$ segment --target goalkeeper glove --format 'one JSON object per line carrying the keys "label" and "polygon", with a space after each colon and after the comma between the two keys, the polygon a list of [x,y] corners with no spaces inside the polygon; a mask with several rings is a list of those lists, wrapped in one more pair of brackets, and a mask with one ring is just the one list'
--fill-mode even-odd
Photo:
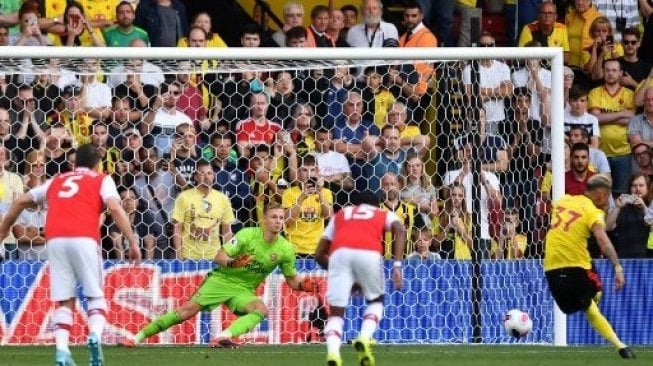
{"label": "goalkeeper glove", "polygon": [[305,277],[300,283],[299,289],[300,291],[309,292],[317,292],[319,289],[319,285],[313,280],[311,278]]}
{"label": "goalkeeper glove", "polygon": [[247,255],[241,255],[237,257],[228,261],[227,266],[227,267],[232,268],[236,268],[245,266],[251,262],[252,258],[251,256]]}

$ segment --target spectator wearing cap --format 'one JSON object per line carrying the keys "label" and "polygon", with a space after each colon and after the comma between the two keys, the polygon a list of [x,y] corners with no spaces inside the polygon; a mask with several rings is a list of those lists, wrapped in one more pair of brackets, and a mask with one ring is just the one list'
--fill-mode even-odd
{"label": "spectator wearing cap", "polygon": [[[417,2],[413,0],[407,3],[404,9],[403,16],[404,24],[406,28],[406,32],[399,38],[399,47],[426,47],[433,48],[438,47],[438,41],[434,34],[425,26],[423,22],[424,16],[421,5]],[[416,86],[416,92],[419,96],[423,96],[427,90],[428,83],[433,74],[434,69],[431,64],[423,62],[418,62],[414,64],[415,69],[419,75],[419,81]]]}
{"label": "spectator wearing cap", "polygon": [[355,47],[373,48],[374,47],[397,47],[399,38],[397,28],[391,23],[382,21],[383,11],[383,5],[381,0],[363,0],[362,4],[363,22],[355,25],[347,32],[347,42],[350,46]]}
{"label": "spectator wearing cap", "polygon": [[163,84],[158,95],[155,100],[150,111],[145,115],[144,122],[144,131],[146,134],[146,140],[153,136],[154,144],[161,156],[168,155],[172,147],[177,126],[184,123],[192,123],[191,119],[185,114],[177,108],[177,102],[181,94],[181,87],[176,81],[168,84]]}
{"label": "spectator wearing cap", "polygon": [[653,177],[653,152],[650,146],[643,142],[638,144],[634,145],[632,149],[635,162],[636,163],[633,170],[633,174],[639,172],[648,176],[650,181]]}

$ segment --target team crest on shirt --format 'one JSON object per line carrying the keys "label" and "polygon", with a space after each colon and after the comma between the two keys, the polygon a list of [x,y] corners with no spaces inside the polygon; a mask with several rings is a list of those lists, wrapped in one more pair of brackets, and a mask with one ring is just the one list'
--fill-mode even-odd
{"label": "team crest on shirt", "polygon": [[278,259],[278,255],[276,253],[272,253],[270,256],[270,260],[273,262],[276,262]]}
{"label": "team crest on shirt", "polygon": [[223,244],[223,246],[228,247],[235,247],[237,245],[238,241],[236,237],[232,237],[227,243]]}

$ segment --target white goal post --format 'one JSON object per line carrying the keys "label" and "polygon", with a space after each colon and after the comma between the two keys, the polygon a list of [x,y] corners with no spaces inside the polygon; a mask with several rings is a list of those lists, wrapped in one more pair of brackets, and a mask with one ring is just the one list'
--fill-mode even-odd
{"label": "white goal post", "polygon": [[[129,59],[152,60],[203,61],[207,60],[228,61],[262,61],[264,66],[266,61],[281,61],[293,62],[298,60],[310,62],[347,60],[346,65],[364,65],[365,61],[375,60],[381,63],[398,63],[398,61],[410,62],[418,60],[423,62],[480,60],[484,59],[519,60],[532,59],[547,60],[551,70],[551,106],[551,137],[552,200],[556,199],[564,194],[564,120],[563,59],[563,48],[500,48],[374,48],[370,49],[354,48],[337,48],[333,49],[321,48],[120,48],[48,47],[2,47],[0,59],[13,61],[25,59],[80,59],[125,60]],[[557,346],[567,346],[566,316],[554,305],[553,316],[553,344]],[[0,73],[10,72],[0,69]]]}

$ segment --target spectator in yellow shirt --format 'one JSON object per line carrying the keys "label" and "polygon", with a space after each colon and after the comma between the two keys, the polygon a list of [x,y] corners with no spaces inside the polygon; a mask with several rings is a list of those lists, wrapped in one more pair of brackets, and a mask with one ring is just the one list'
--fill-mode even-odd
{"label": "spectator in yellow shirt", "polygon": [[199,160],[196,165],[194,177],[197,186],[183,192],[177,197],[171,217],[174,224],[173,244],[178,258],[183,259],[213,259],[221,245],[232,239],[231,225],[235,219],[229,198],[221,192],[211,188],[215,179],[213,169],[209,161]]}
{"label": "spectator in yellow shirt", "polygon": [[570,53],[568,63],[570,66],[583,67],[582,56],[583,50],[592,46],[593,40],[590,34],[590,26],[596,18],[603,15],[598,10],[591,2],[591,0],[574,0],[574,6],[570,12],[566,15],[566,23],[569,40],[569,49]]}
{"label": "spectator in yellow shirt", "polygon": [[[218,34],[211,31],[212,27],[212,21],[210,15],[206,12],[200,12],[194,16],[190,25],[191,29],[197,27],[203,29],[206,34],[206,42],[205,47],[209,47],[222,48],[228,47],[224,41]],[[189,47],[189,37],[181,37],[177,43],[177,47]]]}

